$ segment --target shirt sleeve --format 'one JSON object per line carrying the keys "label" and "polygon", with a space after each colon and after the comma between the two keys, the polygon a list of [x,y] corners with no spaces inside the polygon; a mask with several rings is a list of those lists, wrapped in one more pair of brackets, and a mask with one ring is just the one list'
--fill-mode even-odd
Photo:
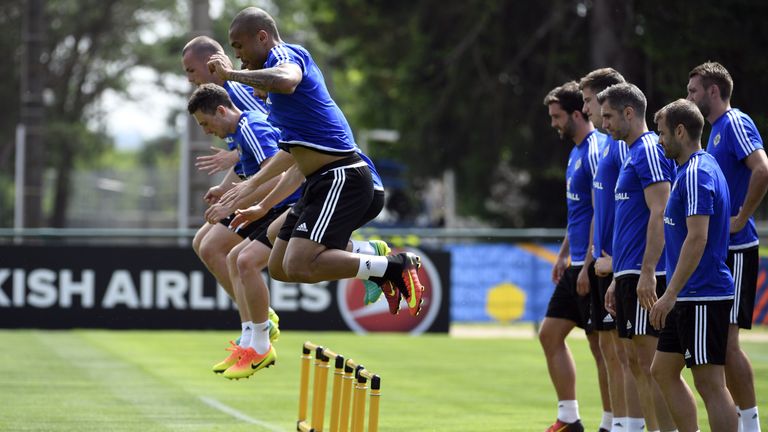
{"label": "shirt sleeve", "polygon": [[672,175],[674,174],[674,169],[671,165],[670,161],[663,156],[663,151],[659,144],[642,143],[643,147],[637,154],[637,158],[633,157],[632,161],[643,188],[644,189],[652,184],[660,182],[671,182]]}
{"label": "shirt sleeve", "polygon": [[265,65],[267,67],[275,67],[287,63],[293,63],[298,65],[301,69],[302,73],[306,73],[305,64],[302,58],[293,51],[288,49],[285,45],[278,45],[271,49]]}
{"label": "shirt sleeve", "polygon": [[715,193],[714,180],[710,173],[699,167],[699,158],[688,165],[683,179],[685,187],[682,189],[686,212],[686,217],[697,215],[710,215],[714,214],[714,199]]}
{"label": "shirt sleeve", "polygon": [[588,162],[590,183],[594,178],[596,174],[602,148],[599,142],[594,134],[589,138],[589,145],[587,153],[587,159],[585,162]]}
{"label": "shirt sleeve", "polygon": [[277,144],[274,137],[264,128],[260,126],[257,122],[249,123],[247,127],[243,128],[243,150],[252,154],[259,165],[266,160],[273,156],[277,151]]}
{"label": "shirt sleeve", "polygon": [[735,155],[738,160],[742,160],[758,149],[762,149],[763,145],[762,140],[754,124],[749,118],[734,111],[729,111],[727,114],[730,120],[725,132],[727,137],[730,149]]}

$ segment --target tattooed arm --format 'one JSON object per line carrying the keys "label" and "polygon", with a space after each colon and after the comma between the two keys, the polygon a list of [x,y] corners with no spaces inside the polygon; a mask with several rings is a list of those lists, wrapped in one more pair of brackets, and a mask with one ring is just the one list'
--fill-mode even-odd
{"label": "tattooed arm", "polygon": [[226,64],[223,58],[219,55],[213,55],[208,62],[208,67],[210,71],[225,80],[232,81],[236,81],[266,92],[292,94],[303,78],[301,69],[296,63],[284,63],[274,67],[256,70],[234,70]]}

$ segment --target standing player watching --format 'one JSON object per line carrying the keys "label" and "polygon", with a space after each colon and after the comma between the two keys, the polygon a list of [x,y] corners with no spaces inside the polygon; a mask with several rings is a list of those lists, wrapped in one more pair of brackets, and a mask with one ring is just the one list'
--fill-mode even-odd
{"label": "standing player watching", "polygon": [[[546,431],[583,431],[576,398],[576,378],[575,363],[565,340],[570,331],[576,326],[587,329],[589,314],[589,297],[590,285],[596,286],[592,280],[577,286],[577,279],[585,266],[585,260],[589,260],[590,228],[593,213],[591,195],[591,186],[603,140],[581,109],[583,105],[582,95],[576,82],[570,81],[550,91],[544,99],[551,121],[551,126],[558,131],[561,139],[572,141],[574,146],[570,154],[566,171],[566,197],[568,212],[567,232],[552,271],[552,279],[556,286],[541,326],[539,337],[547,362],[548,370],[558,398],[558,412],[556,422]],[[598,371],[605,370],[596,334],[588,334],[592,351],[598,366]],[[594,279],[593,271],[588,278]]]}
{"label": "standing player watching", "polygon": [[307,178],[302,198],[290,212],[275,241],[269,263],[270,275],[279,280],[308,283],[349,278],[371,279],[379,283],[390,304],[396,299],[398,307],[401,294],[405,297],[412,315],[418,315],[421,309],[423,287],[418,279],[417,271],[421,258],[409,252],[386,257],[365,255],[345,251],[352,232],[374,218],[383,206],[383,191],[374,191],[371,168],[359,155],[346,119],[327,91],[322,74],[310,55],[302,46],[284,43],[281,39],[274,19],[262,9],[249,7],[237,14],[230,25],[229,36],[231,45],[247,70],[233,71],[224,58],[214,55],[207,66],[221,78],[244,83],[266,93],[271,104],[269,120],[283,131],[279,145],[287,152],[280,152],[262,173],[243,186],[247,188],[277,175],[295,162],[299,170]]}
{"label": "standing player watching", "polygon": [[720,63],[708,62],[695,67],[689,74],[688,99],[695,103],[705,118],[712,126],[706,151],[716,159],[728,182],[731,201],[730,239],[727,262],[734,279],[735,295],[728,333],[728,345],[725,370],[728,388],[736,404],[744,432],[760,431],[760,425],[754,383],[754,375],[751,363],[739,343],[739,328],[751,329],[756,290],[759,260],[758,249],[759,240],[752,215],[765,195],[768,184],[768,163],[761,138],[751,117],[729,105],[734,83],[728,71]]}
{"label": "standing player watching", "polygon": [[615,140],[623,140],[628,144],[629,154],[618,174],[615,192],[615,213],[613,247],[613,261],[614,281],[606,294],[605,307],[616,315],[618,336],[624,340],[630,367],[635,378],[647,431],[671,431],[675,428],[660,391],[653,379],[650,370],[658,339],[658,332],[648,324],[648,313],[653,303],[664,291],[666,284],[664,266],[663,212],[669,195],[671,179],[675,171],[672,161],[663,157],[663,152],[656,135],[648,130],[645,118],[646,98],[640,89],[629,83],[611,85],[597,95],[604,127]]}
{"label": "standing player watching", "polygon": [[651,324],[662,331],[652,367],[653,374],[661,389],[680,432],[698,432],[695,398],[680,374],[684,366],[691,368],[695,385],[705,404],[711,431],[736,431],[738,422],[731,397],[726,388],[724,371],[728,334],[729,313],[733,304],[733,279],[726,263],[730,220],[729,186],[715,159],[700,147],[704,118],[692,102],[680,99],[658,110],[654,118],[659,130],[659,141],[664,148],[665,156],[676,161],[679,168],[664,215],[664,234],[666,241],[666,268],[670,278],[665,292],[652,307],[650,315]]}
{"label": "standing player watching", "polygon": [[[605,139],[604,151],[599,155],[599,161],[592,185],[594,215],[593,220],[593,246],[592,251],[597,279],[597,288],[590,291],[591,305],[591,317],[594,327],[597,332],[601,351],[606,366],[613,420],[611,424],[603,424],[601,428],[608,431],[634,431],[644,424],[634,379],[629,368],[626,353],[617,333],[615,320],[605,309],[604,301],[607,290],[613,280],[612,265],[615,198],[614,191],[619,171],[626,158],[628,150],[625,142],[615,140],[611,137],[603,135]],[[590,72],[580,80],[579,87],[582,92],[584,104],[583,111],[595,126],[602,125],[601,109],[596,96],[600,92],[609,86],[625,82],[623,75],[611,68],[601,68]]]}

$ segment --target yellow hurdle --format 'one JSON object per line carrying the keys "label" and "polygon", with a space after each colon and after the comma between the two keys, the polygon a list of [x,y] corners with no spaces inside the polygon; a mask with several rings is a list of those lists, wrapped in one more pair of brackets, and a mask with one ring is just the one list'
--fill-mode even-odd
{"label": "yellow hurdle", "polygon": [[[334,369],[331,402],[329,432],[363,432],[365,420],[366,402],[365,398],[370,380],[370,397],[368,417],[368,432],[376,432],[378,428],[379,406],[381,391],[381,378],[377,375],[373,374],[352,360],[321,346],[306,341],[302,347],[302,353],[300,365],[300,388],[297,430],[307,432],[319,432],[323,431],[326,406],[327,380],[330,359],[334,359]],[[314,351],[314,372],[311,422],[308,416],[310,368]]]}

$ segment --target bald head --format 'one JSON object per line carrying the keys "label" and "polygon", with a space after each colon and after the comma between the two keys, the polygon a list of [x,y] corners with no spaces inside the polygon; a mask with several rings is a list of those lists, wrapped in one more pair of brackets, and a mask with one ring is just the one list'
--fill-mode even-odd
{"label": "bald head", "polygon": [[206,59],[210,57],[211,55],[219,53],[224,54],[223,47],[215,40],[207,36],[198,36],[189,41],[182,50],[182,57],[188,53],[192,55],[202,57]]}
{"label": "bald head", "polygon": [[262,9],[255,7],[248,7],[239,12],[234,18],[230,26],[230,34],[235,33],[241,33],[250,36],[254,35],[263,30],[273,39],[280,40],[279,34],[276,23],[272,16]]}
{"label": "bald head", "polygon": [[184,68],[189,82],[197,86],[206,83],[214,83],[219,85],[223,85],[223,80],[209,71],[207,63],[212,55],[217,54],[225,55],[223,48],[217,41],[207,36],[198,36],[189,41],[184,47],[182,51],[182,64]]}

